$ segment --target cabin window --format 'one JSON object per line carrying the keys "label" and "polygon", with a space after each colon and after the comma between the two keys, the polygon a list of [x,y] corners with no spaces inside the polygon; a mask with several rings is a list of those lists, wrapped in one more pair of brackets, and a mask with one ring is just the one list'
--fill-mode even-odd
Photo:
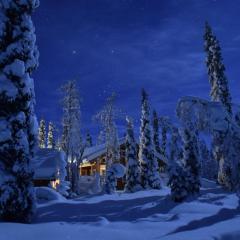
{"label": "cabin window", "polygon": [[59,184],[60,184],[60,180],[58,179],[54,180],[56,181],[51,181],[51,187],[56,190]]}

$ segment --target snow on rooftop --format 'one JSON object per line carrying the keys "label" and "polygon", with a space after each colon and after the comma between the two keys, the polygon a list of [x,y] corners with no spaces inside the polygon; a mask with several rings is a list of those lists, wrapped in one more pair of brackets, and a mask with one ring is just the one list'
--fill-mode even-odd
{"label": "snow on rooftop", "polygon": [[[106,153],[106,144],[104,143],[105,144],[98,145],[91,147],[85,149],[83,155],[83,161],[87,162],[96,159],[96,158],[101,156]],[[126,139],[122,138],[119,140],[119,144],[121,145],[124,144],[125,140]]]}
{"label": "snow on rooftop", "polygon": [[64,159],[64,155],[63,152],[51,149],[38,149],[33,160],[32,165],[35,171],[34,175],[34,179],[55,179],[60,165],[62,160]]}

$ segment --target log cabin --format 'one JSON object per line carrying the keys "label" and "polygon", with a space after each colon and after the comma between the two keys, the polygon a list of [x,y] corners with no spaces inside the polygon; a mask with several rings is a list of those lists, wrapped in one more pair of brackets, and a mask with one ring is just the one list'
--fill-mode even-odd
{"label": "log cabin", "polygon": [[[85,149],[83,156],[83,160],[81,164],[80,165],[80,169],[79,169],[81,177],[82,176],[94,176],[97,172],[100,176],[102,181],[104,181],[104,177],[106,172],[106,145],[102,144]],[[122,139],[118,142],[120,142],[120,163],[125,166],[126,166],[125,144],[125,139]],[[167,161],[165,157],[160,154],[159,153],[158,159],[160,172],[164,172],[166,168],[167,164]],[[125,181],[125,176],[122,178],[117,179],[117,190],[122,190],[124,189]]]}
{"label": "log cabin", "polygon": [[[99,174],[102,182],[104,181],[104,177],[106,173],[106,144],[103,144],[95,146],[85,149],[82,159],[83,159],[82,163],[80,165],[80,169],[79,169],[81,177],[82,176],[93,176],[97,173]],[[126,166],[125,148],[124,139],[119,140],[120,148],[120,163],[125,166]],[[123,190],[125,183],[125,177],[121,178],[117,178],[117,190]]]}
{"label": "log cabin", "polygon": [[[34,187],[47,186],[56,189],[60,181],[62,172],[65,171],[66,161],[64,153],[62,151],[51,149],[38,149],[38,150],[32,163],[32,167],[34,168]],[[79,167],[80,180],[82,177],[82,181],[81,183],[85,186],[80,186],[86,189],[95,180],[94,176],[98,173],[100,177],[101,184],[103,184],[106,171],[106,145],[102,144],[85,149],[82,159],[82,162]],[[120,163],[124,166],[126,166],[125,143],[124,139],[120,139]],[[125,176],[117,179],[117,190],[123,190],[125,183]],[[163,171],[166,167],[166,159],[161,155],[159,155],[159,163],[160,171]]]}

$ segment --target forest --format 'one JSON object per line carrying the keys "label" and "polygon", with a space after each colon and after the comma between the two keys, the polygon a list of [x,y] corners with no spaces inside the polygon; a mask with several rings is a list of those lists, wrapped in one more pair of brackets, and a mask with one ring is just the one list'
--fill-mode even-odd
{"label": "forest", "polygon": [[[135,236],[139,239],[239,239],[239,232],[240,136],[240,112],[237,103],[233,104],[228,79],[226,75],[220,44],[210,24],[206,22],[203,31],[203,49],[205,53],[205,65],[208,76],[210,100],[195,96],[182,96],[176,104],[176,121],[158,111],[158,106],[151,104],[151,95],[143,88],[139,93],[141,100],[139,104],[140,119],[134,119],[131,112],[123,112],[117,106],[116,101],[118,96],[115,92],[110,93],[101,109],[93,116],[93,121],[100,129],[97,137],[82,125],[82,101],[77,82],[73,80],[66,81],[60,89],[61,93],[60,105],[62,110],[61,126],[37,116],[33,74],[38,67],[39,51],[37,47],[35,29],[31,16],[39,4],[38,0],[1,0],[0,5],[0,183],[0,239],[6,240],[17,239],[32,239],[35,234],[39,234],[36,239],[77,239],[82,237],[86,239],[131,239]],[[119,118],[124,119],[125,127],[123,136],[119,134],[118,122]],[[147,233],[141,233],[140,227]],[[140,121],[140,126],[135,126]]]}

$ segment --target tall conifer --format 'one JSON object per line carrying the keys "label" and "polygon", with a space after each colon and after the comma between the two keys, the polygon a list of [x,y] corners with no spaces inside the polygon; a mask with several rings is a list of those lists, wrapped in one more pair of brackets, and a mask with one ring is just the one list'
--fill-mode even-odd
{"label": "tall conifer", "polygon": [[38,0],[19,1],[17,0],[5,0],[0,2],[0,17],[1,21],[0,32],[0,126],[0,190],[0,217],[5,220],[11,221],[30,222],[35,210],[35,202],[33,184],[32,185],[33,172],[30,166],[30,162],[34,155],[34,151],[37,141],[37,123],[34,111],[35,102],[34,83],[31,77],[33,71],[38,67],[38,52],[35,44],[36,38],[32,21],[31,16],[34,10],[39,4]]}

